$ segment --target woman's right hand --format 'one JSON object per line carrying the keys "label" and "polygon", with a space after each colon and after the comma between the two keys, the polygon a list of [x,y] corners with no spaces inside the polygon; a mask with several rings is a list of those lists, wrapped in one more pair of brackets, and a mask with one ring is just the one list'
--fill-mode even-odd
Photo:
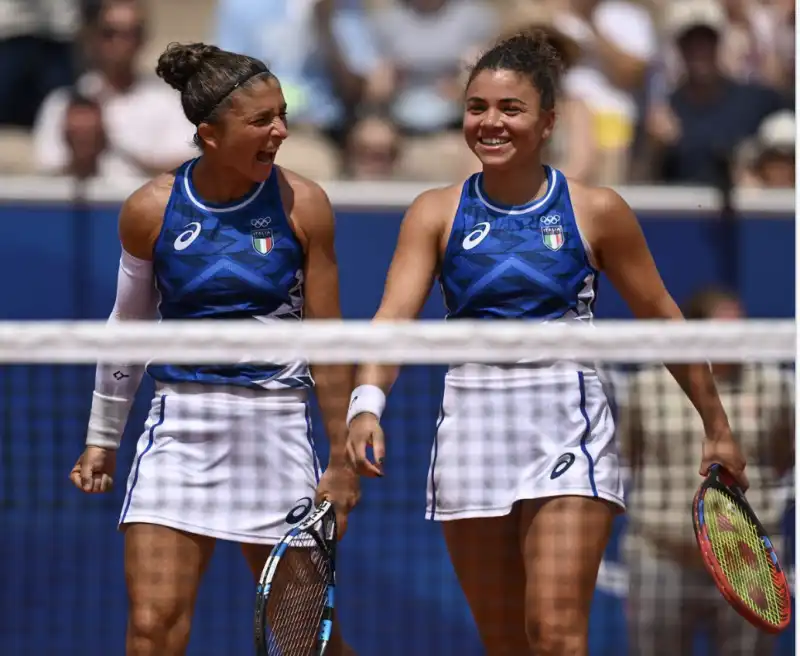
{"label": "woman's right hand", "polygon": [[95,446],[87,446],[70,473],[70,479],[75,486],[86,493],[101,493],[109,491],[112,487],[116,463],[116,450],[103,448]]}
{"label": "woman's right hand", "polygon": [[[384,434],[378,419],[374,414],[365,412],[356,416],[350,423],[347,441],[347,452],[351,462],[357,472],[362,476],[383,477],[383,463],[385,456],[385,449]],[[367,446],[372,446],[374,462],[370,461],[367,455]]]}

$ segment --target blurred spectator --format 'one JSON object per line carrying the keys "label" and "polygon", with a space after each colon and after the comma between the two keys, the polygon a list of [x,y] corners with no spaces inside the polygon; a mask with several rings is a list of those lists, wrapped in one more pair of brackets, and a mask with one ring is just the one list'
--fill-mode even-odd
{"label": "blurred spectator", "polygon": [[[153,175],[170,169],[193,155],[191,140],[194,129],[184,117],[177,94],[153,76],[140,76],[136,71],[136,60],[145,38],[146,26],[141,5],[134,0],[104,0],[87,15],[85,45],[89,71],[79,78],[75,88],[83,97],[96,101],[102,112],[102,122],[105,128],[107,149],[100,161],[99,176],[137,177]],[[70,148],[65,138],[65,120],[70,100],[69,90],[63,89],[54,92],[47,98],[37,119],[34,136],[37,165],[42,173],[59,174],[66,173],[70,165]]]}
{"label": "blurred spectator", "polygon": [[379,90],[373,86],[372,101],[387,104],[392,118],[404,136],[401,166],[403,177],[422,180],[455,181],[464,176],[473,160],[461,134],[463,103],[462,74],[465,62],[473,59],[498,33],[498,19],[493,7],[480,0],[398,0],[392,4],[374,13],[373,18],[383,59]]}
{"label": "blurred spectator", "polygon": [[741,149],[738,176],[738,181],[741,186],[770,188],[793,188],[795,184],[795,137],[796,133],[795,114],[786,110],[772,115],[763,121],[755,137],[747,142]]}
{"label": "blurred spectator", "polygon": [[786,102],[776,90],[758,84],[733,81],[723,71],[720,56],[720,36],[728,25],[723,8],[716,0],[679,0],[667,6],[666,31],[678,48],[685,72],[682,82],[669,96],[667,103],[657,102],[650,109],[647,125],[648,135],[658,147],[660,179],[673,183],[719,184],[722,169],[731,158],[734,148],[747,137],[755,133],[762,120],[768,115],[784,107]]}
{"label": "blurred spectator", "polygon": [[777,47],[777,25],[773,20],[773,14],[768,6],[753,0],[724,0],[723,5],[727,15],[728,27],[721,41],[721,58],[724,71],[735,80],[756,82],[776,87],[780,86],[783,73]]}
{"label": "blurred spectator", "polygon": [[223,48],[247,54],[263,60],[280,80],[288,107],[290,136],[282,146],[278,158],[280,164],[316,179],[338,178],[341,170],[340,148],[345,144],[348,129],[369,78],[375,71],[378,61],[368,21],[359,0],[220,0],[218,7],[216,44]]}
{"label": "blurred spectator", "polygon": [[776,42],[779,59],[782,69],[783,78],[779,87],[793,102],[795,98],[796,64],[796,0],[772,0],[773,21],[777,26]]}
{"label": "blurred spectator", "polygon": [[565,13],[559,15],[559,26],[581,46],[582,57],[565,78],[565,90],[570,96],[582,99],[588,106],[594,117],[594,128],[598,149],[598,157],[594,182],[602,184],[616,184],[625,181],[628,175],[630,150],[639,113],[637,97],[643,87],[647,67],[657,53],[657,36],[650,12],[645,6],[630,0],[553,0]]}
{"label": "blurred spectator", "polygon": [[378,113],[363,116],[355,125],[348,136],[346,152],[346,156],[348,177],[354,180],[384,180],[391,179],[394,175],[398,157],[400,137],[395,125],[386,117]]}
{"label": "blurred spectator", "polygon": [[[572,91],[562,89],[556,103],[557,120],[554,131],[548,142],[545,153],[546,161],[563,172],[569,178],[584,182],[592,179],[596,162],[596,145],[593,116],[586,103]],[[504,10],[504,32],[509,33],[522,30],[537,29],[547,33],[549,40],[559,53],[564,64],[566,75],[581,57],[581,48],[577,41],[559,27],[558,12],[545,3],[532,2],[528,0],[518,0]]]}
{"label": "blurred spectator", "polygon": [[[725,28],[720,35],[719,53],[720,67],[727,76],[736,81],[758,83],[788,92],[793,82],[789,77],[793,78],[794,42],[794,7],[786,0],[778,0],[768,3],[757,0],[719,0],[725,20]],[[664,74],[667,78],[667,85],[673,86],[679,82],[684,72],[683,62],[673,43],[667,43],[662,54],[665,64]],[[674,0],[678,3],[686,0]]]}
{"label": "blurred spectator", "polygon": [[71,84],[74,78],[73,40],[79,24],[78,0],[0,0],[0,125],[15,125],[28,128],[32,126],[37,112],[44,98],[55,88]]}
{"label": "blurred spectator", "polygon": [[[628,497],[628,529],[624,546],[630,579],[628,615],[631,653],[640,656],[671,656],[692,654],[695,632],[709,629],[717,656],[771,656],[775,638],[758,630],[737,614],[721,595],[705,568],[696,545],[689,514],[694,495],[701,481],[698,474],[704,430],[700,417],[664,366],[649,366],[630,376],[620,410],[619,433],[623,452],[631,468],[631,484]],[[780,545],[786,492],[777,480],[792,468],[793,456],[794,379],[791,373],[771,364],[713,364],[713,374],[732,428],[748,460],[747,471],[751,485],[747,498],[776,545]],[[710,289],[701,291],[690,300],[684,312],[688,319],[741,319],[744,312],[738,299],[724,290]]]}
{"label": "blurred spectator", "polygon": [[69,153],[64,172],[77,178],[85,179],[98,176],[101,169],[101,160],[106,150],[107,143],[103,121],[103,114],[100,105],[95,101],[82,96],[76,92],[72,92],[69,97],[64,119],[64,141]]}

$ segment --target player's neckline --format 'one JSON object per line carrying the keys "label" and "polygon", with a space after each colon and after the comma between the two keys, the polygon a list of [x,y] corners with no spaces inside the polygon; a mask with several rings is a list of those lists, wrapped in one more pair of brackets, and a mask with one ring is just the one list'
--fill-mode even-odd
{"label": "player's neckline", "polygon": [[483,173],[478,173],[474,180],[474,191],[479,200],[488,208],[496,212],[506,214],[523,214],[538,210],[545,206],[553,197],[557,184],[557,174],[556,170],[547,165],[543,165],[547,182],[547,188],[544,194],[541,196],[521,205],[509,205],[490,199],[483,188]]}
{"label": "player's neckline", "polygon": [[224,203],[217,203],[205,200],[197,191],[192,180],[192,171],[198,160],[196,159],[190,162],[186,168],[184,175],[184,190],[190,202],[200,209],[211,212],[230,212],[240,210],[247,206],[256,198],[257,198],[272,175],[266,180],[256,185],[243,196],[235,200]]}

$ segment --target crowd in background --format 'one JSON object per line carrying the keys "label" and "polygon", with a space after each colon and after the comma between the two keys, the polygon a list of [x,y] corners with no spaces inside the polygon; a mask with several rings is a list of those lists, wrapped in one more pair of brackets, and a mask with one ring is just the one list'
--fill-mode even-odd
{"label": "crowd in background", "polygon": [[133,0],[0,0],[0,174],[142,177],[168,169],[195,154],[191,144],[194,128],[183,116],[177,94],[152,75],[158,51],[171,40],[201,40],[263,59],[280,79],[288,103],[291,136],[282,147],[278,162],[315,179],[455,181],[476,170],[477,162],[459,136],[464,73],[480,51],[505,34],[529,28],[544,29],[561,54],[566,70],[557,106],[558,126],[548,147],[548,161],[575,179],[598,184],[722,184],[731,173],[736,184],[761,187],[794,187],[794,0],[171,0],[159,3]]}

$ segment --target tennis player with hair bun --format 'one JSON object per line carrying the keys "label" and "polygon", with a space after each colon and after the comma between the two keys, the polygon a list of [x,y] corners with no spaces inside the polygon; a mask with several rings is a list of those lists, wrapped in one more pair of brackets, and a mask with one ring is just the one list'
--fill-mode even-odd
{"label": "tennis player with hair bun", "polygon": [[[443,401],[432,452],[427,495],[427,517],[441,522],[450,556],[488,656],[576,656],[588,654],[588,618],[598,570],[615,515],[625,509],[612,413],[597,371],[588,362],[530,361],[502,366],[470,364],[452,366],[446,376]],[[542,149],[553,129],[561,65],[556,52],[541,32],[511,36],[483,54],[470,73],[465,93],[463,127],[466,142],[482,163],[482,170],[461,184],[420,194],[406,213],[376,321],[416,319],[437,276],[441,284],[449,319],[512,319],[589,324],[592,320],[600,271],[604,272],[638,318],[682,320],[681,313],[662,282],[633,211],[614,190],[581,185],[541,162]],[[380,417],[399,368],[364,364],[358,371],[348,416],[348,452],[363,475],[382,475],[386,451]],[[699,471],[703,475],[714,461],[723,464],[746,488],[745,461],[733,436],[707,364],[669,365],[672,374],[702,417],[706,435],[698,444]],[[376,462],[366,458],[371,444]]]}
{"label": "tennis player with hair bun", "polygon": [[[313,366],[301,361],[214,366],[150,365],[146,370],[156,383],[156,392],[130,474],[120,524],[125,536],[125,570],[129,599],[127,656],[179,656],[186,651],[197,590],[218,539],[238,542],[253,573],[258,577],[273,545],[312,508],[312,499],[328,498],[334,503],[341,531],[359,495],[358,479],[345,455],[345,419],[353,372],[351,367]],[[118,221],[122,250],[116,301],[110,321],[152,319],[250,319],[256,336],[264,323],[315,318],[340,318],[337,263],[334,252],[334,218],[329,200],[318,185],[275,164],[276,153],[287,135],[286,106],[279,82],[261,61],[203,44],[173,45],[159,59],[157,74],[179,91],[186,116],[197,127],[196,140],[202,156],[145,184],[125,201]],[[74,484],[87,493],[106,492],[112,485],[117,451],[132,402],[144,372],[144,367],[99,363],[85,449],[70,475]],[[331,445],[331,459],[320,481],[311,433],[308,396],[314,385]],[[352,653],[335,629],[329,655]]]}

